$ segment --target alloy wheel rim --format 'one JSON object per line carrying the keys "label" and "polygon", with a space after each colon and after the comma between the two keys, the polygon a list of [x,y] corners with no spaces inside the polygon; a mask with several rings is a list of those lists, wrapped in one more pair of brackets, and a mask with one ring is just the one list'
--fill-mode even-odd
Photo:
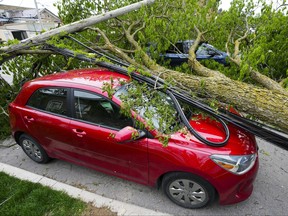
{"label": "alloy wheel rim", "polygon": [[169,187],[169,192],[172,198],[178,202],[183,204],[192,206],[197,205],[206,201],[207,195],[203,187],[197,183],[191,180],[185,179],[179,179],[172,182]]}
{"label": "alloy wheel rim", "polygon": [[42,159],[42,155],[40,150],[35,144],[35,143],[29,140],[25,139],[24,141],[23,139],[23,147],[26,153],[33,159],[37,161],[41,161]]}

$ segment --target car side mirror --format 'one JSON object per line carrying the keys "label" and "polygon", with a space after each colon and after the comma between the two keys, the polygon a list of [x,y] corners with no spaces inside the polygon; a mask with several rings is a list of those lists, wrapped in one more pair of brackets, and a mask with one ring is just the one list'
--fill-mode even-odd
{"label": "car side mirror", "polygon": [[116,141],[120,143],[126,142],[133,141],[140,139],[146,136],[146,133],[144,131],[138,130],[132,127],[128,126],[126,127],[125,127],[116,133],[114,138],[115,138]]}

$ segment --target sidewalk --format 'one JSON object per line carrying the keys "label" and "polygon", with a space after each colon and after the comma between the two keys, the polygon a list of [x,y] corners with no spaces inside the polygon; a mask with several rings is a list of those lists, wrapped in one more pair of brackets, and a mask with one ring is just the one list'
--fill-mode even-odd
{"label": "sidewalk", "polygon": [[[46,185],[54,185],[55,189],[65,189],[69,195],[72,188],[76,187],[76,191],[70,196],[78,197],[85,201],[91,201],[97,207],[105,206],[110,207],[112,211],[116,212],[120,215],[196,215],[200,216],[215,215],[287,215],[288,207],[286,202],[288,191],[288,186],[287,182],[288,176],[288,165],[287,152],[264,141],[258,139],[259,149],[260,168],[254,186],[254,190],[250,198],[246,201],[237,204],[225,206],[220,206],[216,201],[214,204],[203,209],[185,209],[173,203],[162,193],[157,188],[149,187],[109,175],[81,166],[61,160],[54,159],[47,164],[40,164],[33,162],[13,140],[11,139],[0,143],[0,170],[4,171],[4,164],[6,172],[19,178],[18,174],[23,170],[27,170],[24,175],[25,179],[32,180],[35,182],[46,182]],[[9,163],[9,168],[6,167]]]}
{"label": "sidewalk", "polygon": [[111,211],[115,212],[119,215],[151,215],[156,216],[170,215],[165,213],[155,211],[145,208],[134,205],[103,197],[94,193],[89,192],[85,190],[77,188],[67,184],[59,182],[54,180],[22,169],[5,164],[0,162],[0,171],[4,172],[10,175],[18,178],[23,180],[27,180],[35,183],[39,183],[45,186],[49,186],[51,188],[55,190],[61,191],[65,191],[69,196],[80,199],[85,202],[90,202],[96,207],[100,208],[101,207],[108,207]]}

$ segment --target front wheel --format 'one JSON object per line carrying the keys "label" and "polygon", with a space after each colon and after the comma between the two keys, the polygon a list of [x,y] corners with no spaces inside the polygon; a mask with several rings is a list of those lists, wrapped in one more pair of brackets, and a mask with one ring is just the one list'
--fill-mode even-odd
{"label": "front wheel", "polygon": [[215,190],[211,184],[197,176],[187,173],[172,173],[165,176],[162,183],[162,188],[164,192],[168,197],[171,200],[175,203],[183,207],[192,209],[201,208],[207,205],[214,200],[215,196]]}
{"label": "front wheel", "polygon": [[37,143],[34,139],[29,136],[25,134],[22,134],[19,139],[20,146],[21,146],[23,150],[26,154],[29,157],[34,161],[38,163],[47,163],[50,159],[46,152],[45,151],[40,144]]}

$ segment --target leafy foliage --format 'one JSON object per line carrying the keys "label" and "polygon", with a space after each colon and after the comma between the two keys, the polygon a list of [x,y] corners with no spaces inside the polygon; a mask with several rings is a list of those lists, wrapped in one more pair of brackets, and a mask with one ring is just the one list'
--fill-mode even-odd
{"label": "leafy foliage", "polygon": [[[226,50],[226,42],[232,57],[234,53],[235,40],[243,36],[247,30],[248,35],[245,39],[241,41],[238,55],[242,61],[240,67],[235,67],[232,61],[229,68],[210,61],[202,64],[209,68],[217,70],[223,73],[230,78],[253,82],[249,77],[249,71],[247,71],[247,66],[251,66],[267,76],[278,81],[287,77],[286,73],[287,67],[287,61],[285,61],[285,57],[287,46],[287,17],[285,10],[277,10],[273,9],[272,5],[263,0],[256,1],[250,0],[233,0],[228,11],[218,11],[219,1],[215,0],[206,1],[206,5],[202,5],[197,1],[191,1],[185,0],[181,1],[163,0],[159,0],[148,7],[144,7],[140,10],[125,15],[118,19],[111,20],[97,25],[107,36],[111,41],[119,47],[126,49],[134,49],[123,35],[123,27],[128,29],[132,22],[136,23],[133,29],[136,30],[145,22],[145,27],[134,36],[136,40],[144,50],[148,51],[147,48],[149,43],[155,44],[149,47],[149,52],[153,58],[158,59],[160,54],[166,51],[168,47],[180,40],[193,39],[197,38],[197,33],[193,27],[196,26],[205,33],[202,40],[208,42],[220,50]],[[113,0],[100,2],[83,0],[71,1],[63,0],[58,6],[60,16],[65,23],[69,23],[101,12],[114,9],[135,2],[130,0],[122,1],[117,1]],[[85,37],[90,39],[99,46],[104,44],[103,38],[98,36],[97,42],[92,38],[97,38],[94,31],[94,36],[85,35]],[[133,55],[137,62],[142,63],[143,58],[141,51],[137,50]],[[162,63],[166,66],[170,64]]]}
{"label": "leafy foliage", "polygon": [[[262,9],[262,12],[261,16],[257,17],[255,21],[258,27],[253,35],[253,49],[251,49],[249,54],[247,49],[247,54],[246,61],[251,63],[255,67],[264,74],[278,81],[287,77],[286,71],[288,67],[286,52],[288,48],[288,27],[287,29],[288,21],[288,16],[280,10],[276,11],[270,6],[267,6]],[[265,21],[265,25],[261,24]]]}
{"label": "leafy foliage", "polygon": [[[123,86],[120,92],[117,96],[121,99],[122,103],[122,111],[125,115],[130,117],[135,118],[137,126],[143,129],[148,127],[150,130],[157,129],[158,133],[159,140],[165,145],[167,145],[171,133],[176,131],[181,128],[180,120],[174,107],[172,100],[164,93],[150,87],[149,87],[144,83],[140,84],[135,81]],[[138,114],[136,115],[130,111],[134,111]],[[140,115],[141,119],[138,119],[137,115]]]}

